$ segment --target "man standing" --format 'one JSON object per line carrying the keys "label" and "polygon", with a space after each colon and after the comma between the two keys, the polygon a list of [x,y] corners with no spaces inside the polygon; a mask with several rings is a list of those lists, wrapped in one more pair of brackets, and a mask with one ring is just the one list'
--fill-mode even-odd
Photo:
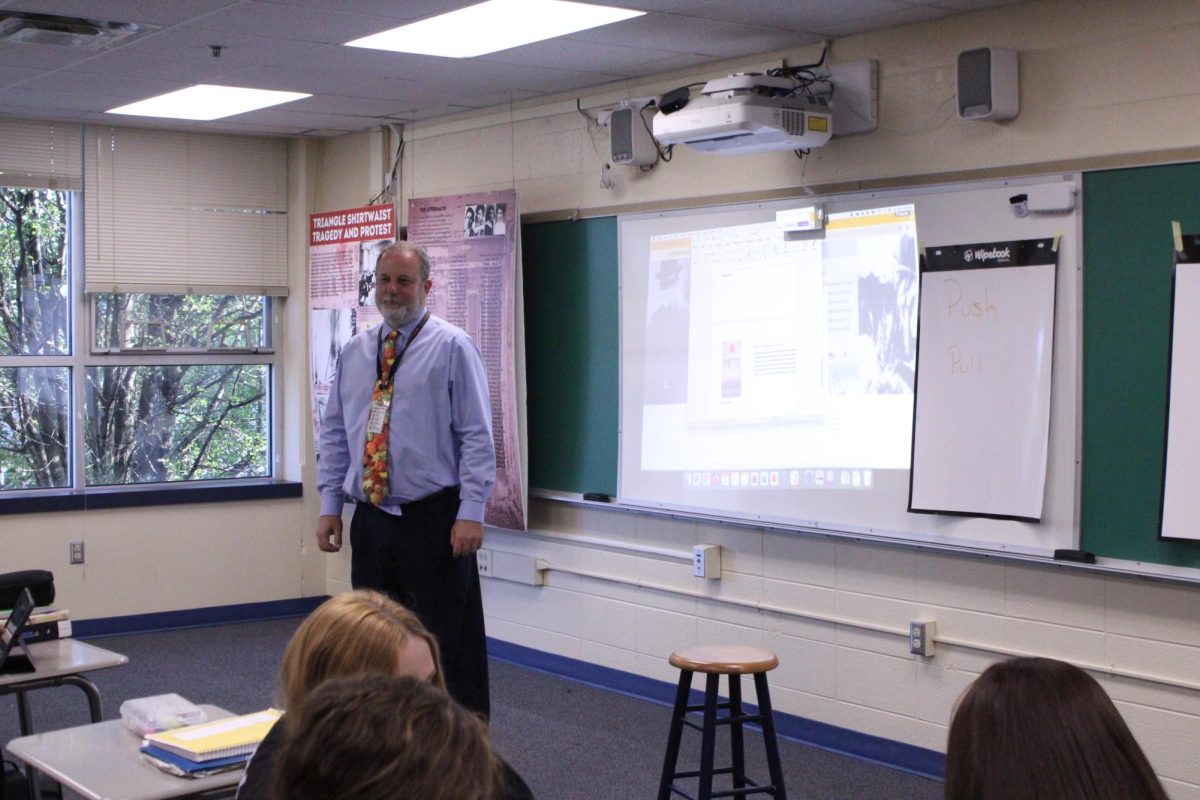
{"label": "man standing", "polygon": [[342,546],[341,510],[345,495],[358,501],[350,528],[352,586],[382,590],[413,610],[439,639],[449,691],[463,706],[487,716],[490,710],[484,622],[475,553],[482,544],[484,507],[495,480],[495,457],[485,370],[477,346],[464,331],[430,314],[424,303],[431,285],[429,256],[422,247],[399,241],[383,250],[377,262],[375,300],[385,322],[350,339],[339,360],[320,432],[318,478],[321,506],[316,538],[321,551],[335,552]]}

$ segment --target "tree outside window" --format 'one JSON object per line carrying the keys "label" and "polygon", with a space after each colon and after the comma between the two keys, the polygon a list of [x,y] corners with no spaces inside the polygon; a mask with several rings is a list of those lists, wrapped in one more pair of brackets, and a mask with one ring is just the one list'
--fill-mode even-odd
{"label": "tree outside window", "polygon": [[[71,293],[70,192],[0,187],[0,490],[39,489],[270,476],[270,429],[271,339],[267,301],[257,296],[98,294],[91,308],[93,347],[71,346],[73,330],[86,331],[87,305]],[[83,409],[82,453],[72,453],[71,407],[77,402]]]}

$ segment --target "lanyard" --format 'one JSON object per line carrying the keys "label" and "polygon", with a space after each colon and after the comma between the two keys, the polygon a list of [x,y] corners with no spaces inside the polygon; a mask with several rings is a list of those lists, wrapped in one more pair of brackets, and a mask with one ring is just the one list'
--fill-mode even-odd
{"label": "lanyard", "polygon": [[382,387],[389,386],[392,382],[399,365],[404,355],[423,328],[430,317],[430,313],[427,309],[424,315],[407,339],[403,347],[397,354],[384,380],[382,357],[383,342],[382,327],[377,338],[377,377]]}

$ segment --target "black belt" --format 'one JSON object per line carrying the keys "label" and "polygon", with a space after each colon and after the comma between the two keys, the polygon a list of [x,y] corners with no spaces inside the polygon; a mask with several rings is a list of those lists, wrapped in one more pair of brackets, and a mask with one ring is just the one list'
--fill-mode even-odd
{"label": "black belt", "polygon": [[401,511],[405,512],[420,506],[440,502],[452,498],[457,500],[460,492],[460,486],[454,486],[440,490],[425,497],[408,503],[401,504]]}
{"label": "black belt", "polygon": [[[452,498],[457,501],[461,486],[455,486],[442,489],[424,497],[407,503],[400,504],[401,513],[426,505],[446,501]],[[360,507],[385,513],[380,508],[365,501],[354,498],[354,502]],[[391,505],[387,502],[382,505]]]}

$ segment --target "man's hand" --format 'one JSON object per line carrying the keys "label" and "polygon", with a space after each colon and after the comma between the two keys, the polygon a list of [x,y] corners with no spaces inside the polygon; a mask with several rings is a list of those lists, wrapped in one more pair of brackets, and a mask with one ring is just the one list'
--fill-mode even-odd
{"label": "man's hand", "polygon": [[342,542],[342,520],[340,515],[321,515],[318,520],[317,533],[317,541],[319,549],[326,552],[336,552],[340,550]]}
{"label": "man's hand", "polygon": [[468,520],[459,519],[452,525],[451,538],[451,544],[454,557],[468,556],[474,553],[481,547],[483,539],[483,528],[482,523]]}

